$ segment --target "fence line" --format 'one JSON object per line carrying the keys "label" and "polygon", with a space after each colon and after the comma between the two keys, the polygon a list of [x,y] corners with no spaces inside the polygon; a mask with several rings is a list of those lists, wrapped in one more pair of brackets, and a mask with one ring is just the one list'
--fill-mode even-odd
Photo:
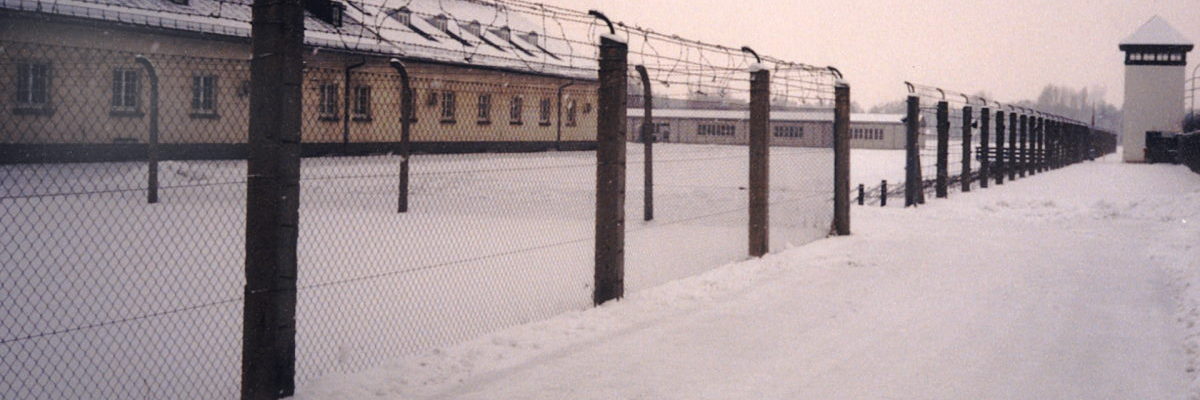
{"label": "fence line", "polygon": [[[835,179],[835,143],[844,143],[846,112],[838,109],[834,128],[803,133],[827,139],[814,146],[775,132],[766,115],[753,115],[766,162],[752,168],[748,143],[653,145],[653,132],[635,146],[625,128],[630,86],[623,79],[643,66],[651,96],[747,110],[752,76],[765,76],[756,101],[766,110],[849,106],[849,91],[835,92],[836,69],[788,62],[616,23],[608,45],[628,50],[629,65],[613,69],[611,80],[582,77],[581,72],[596,73],[604,52],[594,39],[599,21],[581,12],[507,0],[498,15],[533,17],[563,29],[544,45],[568,48],[560,62],[521,56],[520,64],[542,75],[450,68],[382,54],[309,54],[300,73],[298,140],[264,152],[248,137],[256,88],[250,61],[0,40],[0,66],[6,71],[49,65],[47,102],[1,122],[0,233],[5,241],[1,301],[12,306],[0,328],[0,394],[18,398],[111,397],[230,398],[246,391],[280,396],[325,374],[355,372],[388,358],[408,355],[621,296],[619,290],[605,293],[597,273],[605,263],[625,263],[613,283],[634,291],[747,258],[751,186],[757,191],[763,254],[849,231],[847,195],[834,196],[845,179]],[[257,206],[267,213],[295,206],[296,216],[253,222],[246,212],[256,193],[255,156],[296,165],[277,182],[296,191]],[[248,280],[247,250],[279,230],[295,230],[294,250],[272,248],[285,279],[261,287]],[[283,291],[294,295],[294,317],[270,307],[251,309],[254,298]],[[281,316],[296,321],[292,345],[255,325]],[[278,351],[254,372],[238,368],[266,346]],[[609,261],[592,258],[601,244],[617,246]],[[7,78],[0,82],[0,95],[18,91]],[[752,173],[769,180],[769,185],[749,185]],[[623,199],[647,198],[656,208]]]}
{"label": "fence line", "polygon": [[[937,197],[948,197],[951,191],[969,192],[973,187],[988,188],[990,184],[1003,185],[1005,181],[1029,176],[1115,152],[1117,139],[1113,134],[1091,128],[1076,120],[1016,105],[1006,104],[942,88],[906,82],[909,92],[906,125],[908,137],[905,180],[888,181],[887,195],[894,197],[904,193],[906,205],[923,204],[927,193],[932,191]],[[860,204],[884,204],[883,184],[875,185],[860,183],[862,187]]]}

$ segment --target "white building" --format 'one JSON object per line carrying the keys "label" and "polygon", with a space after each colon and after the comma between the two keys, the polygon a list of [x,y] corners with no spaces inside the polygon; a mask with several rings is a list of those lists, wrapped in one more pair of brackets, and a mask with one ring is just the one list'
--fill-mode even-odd
{"label": "white building", "polygon": [[1150,131],[1179,132],[1182,128],[1182,121],[1185,115],[1184,106],[1187,53],[1193,49],[1193,43],[1184,37],[1160,17],[1155,16],[1133,34],[1122,41],[1118,47],[1125,52],[1125,84],[1122,130],[1123,159],[1127,162],[1145,162],[1145,132]]}
{"label": "white building", "polygon": [[[656,141],[672,143],[744,145],[749,142],[749,112],[744,110],[677,109],[654,109],[653,113]],[[771,111],[770,116],[769,130],[771,145],[803,147],[832,147],[833,110],[823,109],[806,111]],[[905,115],[852,113],[850,117],[850,144],[852,148],[889,149],[904,149],[906,133],[902,120]],[[629,141],[639,141],[643,109],[629,109],[627,113]]]}

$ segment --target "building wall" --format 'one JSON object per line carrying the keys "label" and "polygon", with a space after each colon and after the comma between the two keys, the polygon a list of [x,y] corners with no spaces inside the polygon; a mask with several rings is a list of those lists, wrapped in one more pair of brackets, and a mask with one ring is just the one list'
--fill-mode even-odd
{"label": "building wall", "polygon": [[[99,23],[41,19],[0,12],[0,68],[0,111],[5,114],[0,124],[0,145],[123,144],[147,143],[149,133],[149,81],[142,67],[133,60],[136,54],[147,54],[154,64],[159,76],[160,144],[245,144],[248,132],[250,46],[248,41],[220,36],[171,32]],[[482,143],[511,142],[595,141],[596,82],[575,82],[563,91],[563,119],[567,119],[567,105],[575,101],[577,123],[558,123],[558,88],[569,80],[562,78],[431,63],[407,62],[417,98],[413,100],[416,120],[412,125],[412,142]],[[400,81],[385,57],[320,50],[306,53],[302,137],[305,143],[340,143],[348,137],[351,143],[392,143],[400,141]],[[44,110],[18,110],[16,99],[17,64],[27,61],[50,65],[50,106]],[[132,112],[113,112],[112,101],[115,68],[139,71],[138,108]],[[199,115],[192,110],[193,78],[202,75],[217,76],[215,112]],[[350,86],[370,86],[370,113],[346,120],[346,66],[363,63],[350,74]],[[335,116],[323,119],[319,113],[321,84],[337,85]],[[442,119],[442,95],[454,92],[454,119]],[[478,106],[481,94],[491,95],[490,118],[480,119]],[[514,96],[524,99],[519,121],[510,120],[509,107]],[[552,106],[548,121],[540,119],[539,101],[548,99]],[[432,105],[424,102],[431,92],[440,99]]]}
{"label": "building wall", "polygon": [[[901,124],[897,123],[893,124],[881,123],[861,123],[851,122],[851,148],[874,149],[905,149],[905,127]],[[872,138],[872,130],[878,130],[882,137],[876,139]],[[858,134],[856,139],[856,129]]]}
{"label": "building wall", "polygon": [[[748,143],[749,120],[679,118],[675,117],[655,117],[657,142],[674,143],[744,145]],[[832,147],[832,122],[818,121],[773,121],[770,125],[771,145],[805,147]],[[903,124],[873,123],[857,123],[851,122],[851,147],[870,149],[905,149],[905,132]],[[699,135],[701,125],[734,125],[734,136],[717,135]],[[628,141],[639,141],[642,117],[638,116],[628,116]],[[777,126],[797,126],[803,128],[803,135],[799,138],[775,135]],[[883,139],[869,139],[868,131],[862,131],[862,139],[856,139],[854,134],[856,129],[880,129]]]}
{"label": "building wall", "polygon": [[1145,131],[1164,131],[1177,132],[1182,129],[1182,120],[1185,114],[1184,96],[1186,71],[1184,66],[1141,65],[1127,65],[1125,72],[1125,92],[1122,123],[1122,141],[1124,160],[1128,162],[1144,162]]}

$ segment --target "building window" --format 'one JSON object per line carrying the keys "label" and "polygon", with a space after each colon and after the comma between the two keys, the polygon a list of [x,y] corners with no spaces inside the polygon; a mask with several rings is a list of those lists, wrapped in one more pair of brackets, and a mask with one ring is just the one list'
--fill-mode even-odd
{"label": "building window", "polygon": [[482,30],[481,24],[477,21],[472,21],[466,25],[461,27],[470,33],[475,36],[481,36],[481,28]]}
{"label": "building window", "polygon": [[734,136],[736,129],[735,125],[721,124],[699,124],[698,127],[697,134],[701,136]]}
{"label": "building window", "polygon": [[438,93],[433,90],[429,90],[426,96],[425,106],[430,107],[434,107],[439,104],[438,97]]}
{"label": "building window", "polygon": [[437,29],[444,32],[448,30],[448,18],[444,15],[438,15],[430,20],[431,24]]}
{"label": "building window", "polygon": [[455,98],[455,93],[451,91],[446,91],[441,94],[441,122],[446,123],[455,123],[455,111],[456,107]]}
{"label": "building window", "polygon": [[803,126],[788,125],[790,126],[773,126],[773,137],[796,138],[803,138]]}
{"label": "building window", "polygon": [[322,83],[319,88],[318,118],[321,120],[338,120],[338,85],[334,83]]}
{"label": "building window", "polygon": [[396,21],[405,26],[411,25],[411,11],[405,7],[400,8],[392,10],[387,14]]}
{"label": "building window", "polygon": [[48,107],[49,101],[50,70],[48,64],[40,63],[19,63],[17,67],[17,104],[19,109],[32,110],[41,110]]}
{"label": "building window", "polygon": [[544,98],[540,101],[539,108],[539,124],[545,126],[550,125],[551,115],[551,100],[548,98]]}
{"label": "building window", "polygon": [[492,97],[491,94],[481,94],[478,96],[477,109],[478,107],[477,113],[478,123],[483,124],[487,124],[491,122],[490,117],[491,101]]}
{"label": "building window", "polygon": [[571,100],[567,102],[566,111],[567,114],[566,119],[566,126],[577,126],[577,108],[575,100]]}
{"label": "building window", "polygon": [[356,86],[353,90],[353,101],[351,110],[353,119],[357,121],[371,121],[371,86]]}
{"label": "building window", "polygon": [[115,113],[139,113],[139,74],[137,70],[118,69],[113,71],[112,102],[112,111]]}
{"label": "building window", "polygon": [[193,117],[208,116],[216,116],[217,77],[213,75],[195,75],[192,81],[192,101],[191,108]]}
{"label": "building window", "polygon": [[512,99],[510,104],[509,115],[510,124],[515,125],[520,125],[524,122],[522,121],[523,109],[523,98],[520,96],[514,96]]}
{"label": "building window", "polygon": [[[410,88],[408,94],[408,106],[409,104],[408,112],[409,122],[413,123],[417,122],[416,114],[416,110],[410,107],[417,102],[418,97],[418,93],[416,89]],[[403,98],[400,107],[400,111],[402,119],[405,111],[405,104],[403,104]]]}

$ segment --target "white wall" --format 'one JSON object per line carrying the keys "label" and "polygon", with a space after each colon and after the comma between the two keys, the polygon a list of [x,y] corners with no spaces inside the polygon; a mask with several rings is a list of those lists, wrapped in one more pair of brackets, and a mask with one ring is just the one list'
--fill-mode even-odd
{"label": "white wall", "polygon": [[1127,65],[1125,75],[1125,88],[1122,129],[1124,153],[1124,161],[1129,162],[1144,162],[1145,131],[1181,131],[1184,114],[1185,66],[1139,65]]}

